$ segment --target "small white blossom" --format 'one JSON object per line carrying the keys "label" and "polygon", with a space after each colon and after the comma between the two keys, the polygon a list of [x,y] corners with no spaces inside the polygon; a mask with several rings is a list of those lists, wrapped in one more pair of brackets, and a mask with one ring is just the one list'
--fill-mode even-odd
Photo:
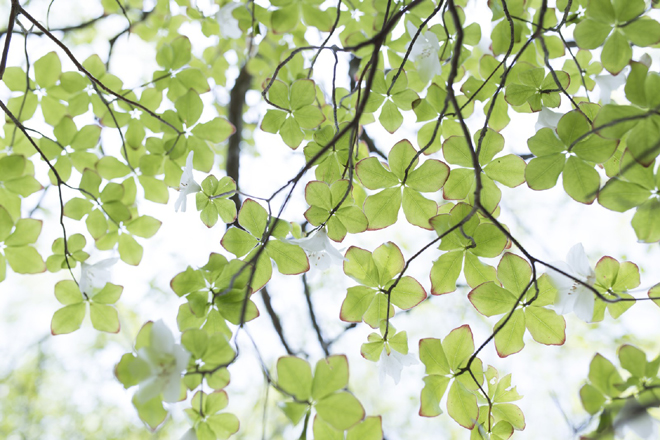
{"label": "small white blossom", "polygon": [[391,377],[394,381],[395,385],[399,383],[401,376],[401,372],[404,366],[408,366],[415,365],[417,362],[414,355],[411,352],[405,355],[400,353],[395,350],[391,349],[389,355],[386,349],[383,349],[379,359],[379,381],[382,386],[384,384],[386,375]]}
{"label": "small white blossom", "polygon": [[138,350],[138,357],[147,363],[150,369],[150,373],[148,377],[140,382],[136,397],[141,402],[146,402],[162,393],[164,402],[174,402],[179,401],[181,390],[181,374],[186,368],[191,354],[180,345],[175,343],[173,335],[163,321],[159,320],[152,325],[150,333],[150,344]]}
{"label": "small white blossom", "polygon": [[[555,303],[555,309],[558,313],[563,315],[573,311],[578,317],[586,322],[590,322],[593,317],[595,301],[594,293],[584,285],[573,280],[558,272],[551,269],[548,274],[552,283],[558,291]],[[594,285],[596,278],[594,271],[590,265],[582,244],[577,244],[569,250],[567,257],[567,263],[559,262],[552,264],[557,268],[579,279],[590,286]]]}
{"label": "small white blossom", "polygon": [[594,79],[599,91],[598,100],[603,105],[609,104],[611,101],[611,94],[626,83],[626,76],[624,72],[622,72],[615,76],[607,74],[603,75],[597,75]]}
{"label": "small white blossom", "polygon": [[[439,56],[440,48],[437,36],[431,31],[421,32],[410,50],[410,58],[416,66],[419,77],[424,83],[428,83],[434,76],[440,74],[442,67],[439,60]],[[417,32],[418,28],[410,22],[406,22],[406,26],[410,37],[413,38]]]}
{"label": "small white blossom", "polygon": [[333,246],[326,233],[325,229],[321,228],[312,235],[308,237],[300,239],[291,239],[290,242],[299,246],[307,253],[310,264],[320,271],[324,271],[334,264],[341,265],[345,259],[339,251]]}
{"label": "small white blossom", "polygon": [[81,263],[81,274],[79,284],[80,291],[84,294],[91,298],[92,297],[105,287],[106,284],[111,281],[111,274],[110,267],[117,263],[118,258],[111,258],[109,259],[102,260],[94,264]]}
{"label": "small white blossom", "polygon": [[634,399],[628,399],[624,406],[615,418],[614,423],[615,433],[618,438],[625,438],[627,433],[632,432],[641,438],[648,439],[657,438],[656,434],[655,420],[648,412],[646,408],[641,405]]}
{"label": "small white blossom", "polygon": [[182,212],[186,212],[186,207],[187,197],[189,194],[193,194],[200,191],[201,189],[200,185],[196,183],[193,177],[193,157],[194,153],[192,150],[188,155],[183,173],[181,177],[179,191],[180,191],[179,196],[175,203],[175,212],[178,212],[180,207]]}
{"label": "small white blossom", "polygon": [[555,112],[551,110],[546,107],[542,107],[541,111],[538,114],[538,119],[535,125],[535,130],[537,132],[543,128],[552,128],[554,131],[557,128],[559,121],[563,115],[562,113]]}
{"label": "small white blossom", "polygon": [[243,34],[239,26],[238,20],[232,14],[233,10],[242,5],[238,2],[230,2],[223,6],[216,15],[216,20],[218,21],[220,28],[220,33],[223,38],[229,38],[236,39],[240,38]]}

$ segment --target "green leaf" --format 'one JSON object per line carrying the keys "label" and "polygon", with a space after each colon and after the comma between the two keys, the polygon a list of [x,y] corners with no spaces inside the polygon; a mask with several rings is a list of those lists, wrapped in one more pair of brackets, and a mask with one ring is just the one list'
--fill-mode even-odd
{"label": "green leaf", "polygon": [[631,223],[638,239],[644,242],[651,243],[660,241],[660,201],[654,198],[651,198],[640,206],[639,206],[633,218]]}
{"label": "green leaf", "polygon": [[452,169],[443,189],[443,195],[446,200],[462,200],[466,198],[473,187],[475,181],[474,170],[463,168],[456,168]]}
{"label": "green leaf", "polygon": [[474,426],[478,416],[478,408],[476,396],[466,389],[464,385],[458,381],[454,381],[449,390],[447,401],[447,410],[449,415],[460,425],[468,429],[472,429]]}
{"label": "green leaf", "polygon": [[437,214],[437,204],[435,201],[427,199],[418,192],[406,187],[403,188],[402,203],[402,207],[407,220],[411,224],[430,230],[432,228],[429,222],[430,218]]}
{"label": "green leaf", "polygon": [[160,398],[156,397],[146,402],[141,402],[135,397],[133,397],[133,404],[137,409],[140,419],[144,422],[154,431],[158,426],[164,422],[168,414],[168,411],[164,409]]}
{"label": "green leaf", "polygon": [[0,158],[0,179],[5,182],[19,178],[23,175],[26,167],[27,162],[24,156],[20,155],[8,155]]}
{"label": "green leaf", "polygon": [[419,340],[419,355],[421,362],[426,366],[426,375],[446,375],[450,373],[450,369],[449,364],[440,340],[433,338],[425,338]]}
{"label": "green leaf", "polygon": [[185,94],[176,100],[175,107],[179,116],[188,127],[192,127],[199,119],[203,110],[203,103],[198,93],[192,90],[188,90]]}
{"label": "green leaf", "polygon": [[320,109],[316,106],[308,105],[293,111],[293,116],[295,120],[301,128],[307,129],[311,129],[315,128],[321,124],[325,119],[325,117]]}
{"label": "green leaf", "polygon": [[380,113],[379,120],[382,126],[390,133],[396,132],[403,122],[403,117],[396,104],[390,100],[386,100],[382,108]]}
{"label": "green leaf", "polygon": [[451,251],[443,254],[434,263],[431,269],[430,276],[432,287],[431,293],[434,295],[439,295],[452,292],[456,289],[456,282],[461,272],[463,259],[463,251]]}
{"label": "green leaf", "polygon": [[503,420],[510,423],[516,430],[524,430],[526,425],[523,413],[520,408],[516,405],[508,403],[504,403],[502,404],[498,404],[493,406],[492,412],[495,419],[497,421]]}
{"label": "green leaf", "polygon": [[130,265],[137,266],[140,262],[142,258],[143,252],[143,248],[131,235],[127,234],[120,234],[118,241],[118,250],[121,260]]}
{"label": "green leaf", "polygon": [[609,180],[599,193],[598,198],[598,202],[603,206],[611,210],[619,212],[624,212],[645,202],[651,196],[651,192],[647,189],[637,184],[614,178]]}
{"label": "green leaf", "polygon": [[576,42],[581,49],[595,49],[601,46],[613,28],[608,24],[588,18],[586,20],[582,20],[576,27],[574,31],[574,35]]}
{"label": "green leaf", "polygon": [[498,315],[509,312],[517,305],[517,298],[509,291],[500,287],[493,282],[488,282],[478,286],[469,293],[468,298],[473,305],[478,311],[486,316],[491,316]]}
{"label": "green leaf", "polygon": [[391,296],[391,302],[398,307],[405,310],[411,309],[423,301],[427,296],[426,292],[420,283],[413,278],[408,276],[405,276],[400,279],[398,284],[392,289]]}
{"label": "green leaf", "polygon": [[285,111],[273,109],[268,109],[260,126],[263,131],[274,134],[278,133],[280,129],[284,123],[288,115]]}
{"label": "green leaf", "polygon": [[215,414],[208,417],[207,422],[216,437],[223,440],[227,439],[238,431],[240,426],[239,419],[234,414],[228,413],[224,413],[220,414]]}
{"label": "green leaf", "polygon": [[490,281],[497,281],[496,269],[490,265],[482,263],[478,257],[471,252],[465,252],[464,274],[468,285],[473,288]]}
{"label": "green leaf", "polygon": [[257,202],[249,198],[244,201],[238,215],[238,223],[255,237],[260,238],[265,231],[268,219],[268,212]]}
{"label": "green leaf", "polygon": [[500,329],[495,336],[495,344],[498,355],[503,358],[522,350],[524,346],[523,338],[525,331],[525,314],[522,309],[516,309],[507,321],[508,314],[503,317],[495,326],[495,330]]}
{"label": "green leaf", "polygon": [[315,408],[319,417],[335,428],[342,431],[350,428],[355,425],[364,418],[365,414],[364,409],[358,400],[350,393],[343,391],[329,395],[316,403]]}
{"label": "green leaf", "polygon": [[268,97],[271,102],[276,105],[284,109],[290,109],[289,92],[289,88],[286,83],[280,80],[275,80],[271,85],[268,91]]}
{"label": "green leaf", "polygon": [[434,417],[443,413],[440,407],[441,400],[451,379],[445,376],[433,375],[423,377],[424,384],[425,384],[421,391],[419,415],[425,417]]}
{"label": "green leaf", "polygon": [[380,416],[375,417],[371,416],[364,419],[364,420],[351,428],[347,433],[346,440],[382,440],[383,436],[382,421]]}
{"label": "green leaf", "polygon": [[315,368],[314,377],[312,383],[312,388],[311,395],[314,400],[318,401],[334,392],[344,388],[348,385],[349,374],[347,357],[343,355],[335,355],[318,361]]}
{"label": "green leaf", "polygon": [[408,177],[406,181],[406,185],[413,190],[421,192],[436,192],[444,185],[449,175],[449,166],[442,161],[431,159],[432,160],[427,160],[419,167],[409,172]]}
{"label": "green leaf", "polygon": [[392,172],[402,182],[406,173],[406,169],[409,169],[409,172],[416,168],[419,159],[415,157],[416,151],[410,142],[406,140],[402,140],[393,146],[388,155],[389,166]]}
{"label": "green leaf", "polygon": [[233,227],[228,229],[221,241],[221,245],[228,251],[240,258],[249,252],[257,245],[258,241],[254,236],[241,229]]}
{"label": "green leaf", "polygon": [[469,249],[472,253],[478,256],[489,258],[493,258],[501,254],[507,243],[508,239],[500,230],[496,225],[486,223],[478,225],[473,234],[473,238],[476,244],[475,248]]}
{"label": "green leaf", "polygon": [[[314,439],[321,440],[344,440],[344,435],[342,431],[337,430],[327,423],[321,418],[317,416],[314,417],[313,428]],[[303,409],[307,412],[307,407]]]}
{"label": "green leaf", "polygon": [[585,384],[580,390],[580,397],[583,405],[585,409],[589,414],[593,415],[599,412],[601,408],[605,402],[605,397],[598,389],[593,386],[589,384]]}
{"label": "green leaf", "polygon": [[372,255],[373,261],[377,269],[379,276],[378,281],[378,285],[385,286],[392,278],[403,270],[405,261],[400,249],[394,242],[386,242],[375,249]]}
{"label": "green leaf", "polygon": [[[351,246],[347,251],[345,255],[345,260],[343,264],[344,273],[360,283],[370,287],[379,287],[380,283],[379,272],[371,253],[363,249],[353,246]],[[379,263],[385,267],[383,262]]]}
{"label": "green leaf", "polygon": [[299,124],[294,117],[288,117],[283,123],[280,129],[280,134],[284,143],[292,149],[296,149],[300,144],[304,138],[304,135],[301,129]]}
{"label": "green leaf", "polygon": [[41,256],[36,249],[30,246],[18,246],[16,247],[8,247],[4,250],[7,261],[14,272],[20,274],[32,274],[44,272],[46,269],[46,265]]}
{"label": "green leaf", "polygon": [[612,397],[616,397],[621,393],[616,387],[624,382],[614,365],[600,354],[596,354],[590,363],[589,372],[589,380],[599,391],[608,396]]}
{"label": "green leaf", "polygon": [[472,354],[474,351],[474,345],[472,331],[468,325],[464,325],[451,331],[443,341],[442,345],[445,351],[450,368],[454,372],[458,371]]}
{"label": "green leaf", "polygon": [[273,11],[271,18],[271,25],[274,32],[278,34],[290,31],[298,25],[300,21],[300,9],[297,3],[289,6]]}
{"label": "green leaf", "polygon": [[53,316],[51,324],[51,334],[56,335],[65,334],[73,332],[80,328],[85,315],[86,307],[85,303],[80,303],[68,305],[56,311]]}
{"label": "green leaf", "polygon": [[55,284],[54,292],[56,298],[61,304],[65,305],[69,305],[81,303],[83,301],[83,297],[77,285],[74,281],[70,280],[62,280]]}
{"label": "green leaf", "polygon": [[113,304],[117,302],[121,295],[123,291],[123,287],[110,283],[106,283],[106,285],[99,291],[91,296],[94,303],[103,304]]}
{"label": "green leaf", "polygon": [[625,36],[617,28],[614,31],[606,41],[601,54],[601,61],[604,68],[613,74],[617,74],[628,64],[632,57],[632,49]]}
{"label": "green leaf", "polygon": [[126,229],[132,234],[144,238],[151,238],[159,229],[162,223],[162,222],[152,217],[147,215],[143,215],[133,220],[126,224]]}
{"label": "green leaf", "polygon": [[646,371],[645,371],[647,362],[646,355],[643,351],[631,345],[624,344],[618,349],[618,357],[622,367],[631,373],[634,377],[641,378],[646,377]]}
{"label": "green leaf", "polygon": [[206,123],[196,125],[192,130],[192,134],[202,139],[217,143],[223,142],[233,134],[235,133],[236,129],[230,122],[223,118],[217,117]]}
{"label": "green leaf", "polygon": [[42,225],[42,221],[40,220],[25,218],[21,218],[16,223],[13,233],[5,239],[5,245],[12,247],[23,246],[35,243],[41,231]]}
{"label": "green leaf", "polygon": [[365,313],[373,301],[376,291],[370,288],[363,286],[355,286],[347,289],[347,294],[342,304],[340,312],[340,320],[347,322],[361,322]]}
{"label": "green leaf", "polygon": [[314,103],[316,92],[314,81],[307,79],[293,81],[290,91],[290,100],[292,109],[296,110]]}
{"label": "green leaf", "polygon": [[394,188],[388,188],[374,195],[368,196],[364,203],[364,211],[369,223],[369,230],[374,230],[381,229],[393,225],[397,220],[402,198],[399,186]]}
{"label": "green leaf", "polygon": [[518,156],[513,154],[511,154],[496,159],[489,163],[484,169],[487,176],[511,188],[521,185],[525,180],[525,170],[526,164],[524,160]]}
{"label": "green leaf", "polygon": [[365,187],[374,190],[384,188],[388,188],[393,186],[399,184],[399,179],[391,172],[385,169],[379,160],[374,157],[370,157],[364,159],[357,163],[356,168],[356,172],[360,180]]}
{"label": "green leaf", "polygon": [[593,167],[576,157],[570,156],[567,161],[563,173],[563,186],[567,193],[575,200],[582,203],[590,204],[596,199],[600,185],[600,177]]}
{"label": "green leaf", "polygon": [[59,79],[62,66],[59,57],[56,52],[50,52],[36,61],[35,60],[34,67],[35,79],[38,85],[42,88],[53,86]]}
{"label": "green leaf", "polygon": [[208,347],[208,334],[203,330],[195,329],[191,329],[186,331],[182,334],[181,341],[182,345],[192,354],[194,358],[199,359],[203,357]]}
{"label": "green leaf", "polygon": [[117,311],[113,306],[104,304],[90,303],[90,316],[93,327],[97,330],[112,333],[118,333],[120,329],[120,325]]}
{"label": "green leaf", "polygon": [[266,252],[275,262],[280,273],[288,275],[295,275],[303,273],[309,270],[310,266],[307,256],[303,250],[299,246],[278,240],[271,240],[266,247]]}
{"label": "green leaf", "polygon": [[564,318],[552,310],[541,307],[530,306],[525,309],[525,325],[534,339],[538,342],[545,345],[563,345],[566,339],[565,331],[566,325]]}
{"label": "green leaf", "polygon": [[660,24],[654,19],[648,16],[646,16],[631,22],[621,29],[627,40],[633,43],[634,45],[642,47],[651,46],[658,43],[660,40]]}
{"label": "green leaf", "polygon": [[294,356],[285,356],[277,359],[277,383],[286,393],[290,394],[298,400],[305,401],[311,397],[312,389],[312,369],[307,362]]}

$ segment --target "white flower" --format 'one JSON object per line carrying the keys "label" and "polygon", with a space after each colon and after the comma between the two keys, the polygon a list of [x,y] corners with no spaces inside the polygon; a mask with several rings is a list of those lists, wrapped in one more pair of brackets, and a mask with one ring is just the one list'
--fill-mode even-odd
{"label": "white flower", "polygon": [[191,428],[182,436],[180,440],[197,440],[197,437],[194,429],[192,428]]}
{"label": "white flower", "polygon": [[187,366],[191,354],[180,345],[175,343],[172,333],[161,319],[152,325],[150,335],[150,344],[138,350],[138,357],[147,363],[150,369],[150,376],[140,382],[136,397],[141,402],[146,402],[162,393],[164,402],[174,402],[179,401],[181,390],[181,374]]}
{"label": "white flower", "polygon": [[240,38],[243,34],[239,26],[239,22],[232,14],[233,10],[241,5],[241,3],[235,2],[230,2],[221,8],[216,15],[216,20],[218,21],[220,28],[220,33],[223,38],[230,38],[235,39]]}
{"label": "white flower", "polygon": [[[558,272],[553,270],[549,270],[548,274],[552,283],[558,290],[557,296],[555,302],[555,309],[558,313],[563,315],[574,311],[577,316],[586,322],[590,322],[593,317],[595,301],[594,293],[584,285],[573,280]],[[567,257],[567,264],[563,262],[553,263],[554,266],[591,286],[595,283],[595,274],[590,265],[582,244],[577,244],[569,250]]]}
{"label": "white flower", "polygon": [[627,433],[631,431],[641,438],[646,439],[658,438],[655,435],[655,420],[648,412],[646,408],[641,405],[635,399],[628,399],[624,406],[614,419],[614,426],[616,437],[625,438]]}
{"label": "white flower", "polygon": [[186,212],[186,203],[188,194],[193,194],[200,191],[201,189],[200,185],[196,183],[192,175],[193,169],[193,157],[194,153],[192,150],[187,157],[185,168],[181,177],[179,191],[180,191],[179,196],[175,203],[175,213],[181,208],[182,212]]}
{"label": "white flower", "polygon": [[414,355],[411,352],[405,355],[400,353],[395,350],[391,349],[389,355],[386,349],[384,348],[380,356],[379,363],[379,381],[382,386],[384,384],[386,375],[390,376],[394,380],[395,384],[398,384],[400,380],[402,370],[404,366],[408,366],[415,365],[417,362]]}
{"label": "white flower", "polygon": [[596,76],[594,79],[599,91],[598,101],[603,105],[609,104],[611,100],[611,94],[615,91],[621,86],[625,84],[626,80],[626,76],[624,72],[622,72],[615,76],[613,76],[608,74]]}
{"label": "white flower", "polygon": [[[419,77],[424,83],[428,83],[434,76],[440,74],[442,67],[440,63],[438,54],[440,50],[439,42],[437,36],[430,31],[420,33],[410,51],[410,58],[416,66]],[[406,22],[406,26],[410,37],[413,38],[417,32],[418,28],[410,22]]]}
{"label": "white flower", "polygon": [[562,113],[555,112],[551,110],[546,107],[542,107],[541,111],[538,114],[538,119],[535,125],[535,130],[537,132],[543,128],[551,128],[554,130],[556,130],[559,121],[563,115]]}
{"label": "white flower", "polygon": [[79,284],[80,291],[88,297],[92,297],[102,289],[104,288],[107,283],[111,281],[111,273],[110,269],[118,260],[118,258],[111,258],[109,259],[102,260],[94,264],[81,263],[81,274]]}
{"label": "white flower", "polygon": [[317,269],[323,271],[327,269],[333,264],[341,265],[345,259],[339,251],[333,246],[326,233],[325,229],[321,228],[312,235],[308,237],[300,239],[290,239],[288,241],[301,247],[307,253],[310,263]]}

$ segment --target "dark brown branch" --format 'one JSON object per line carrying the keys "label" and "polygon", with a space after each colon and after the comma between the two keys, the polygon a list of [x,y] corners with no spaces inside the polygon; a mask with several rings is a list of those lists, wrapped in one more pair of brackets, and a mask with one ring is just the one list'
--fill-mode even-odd
{"label": "dark brown branch", "polygon": [[[235,181],[237,190],[239,190],[240,162],[240,145],[242,140],[243,120],[243,112],[245,104],[245,97],[251,86],[252,78],[245,63],[241,69],[232,89],[230,93],[230,100],[228,114],[228,121],[233,124],[236,130],[234,134],[229,137],[226,160],[226,169],[227,175]],[[231,198],[235,203],[237,210],[241,208],[241,202],[237,191]]]}
{"label": "dark brown branch", "polygon": [[260,290],[262,297],[263,301],[267,312],[276,331],[282,344],[289,355],[294,355],[295,353],[291,349],[288,344],[284,335],[283,329],[279,317],[273,308],[270,296],[266,288],[265,287]]}
{"label": "dark brown branch", "polygon": [[7,61],[10,44],[15,21],[20,8],[18,0],[12,0],[12,4],[7,28],[7,35],[5,41],[5,43],[0,61],[0,79],[2,79],[6,68]]}
{"label": "dark brown branch", "polygon": [[324,352],[326,357],[330,355],[329,351],[328,344],[323,337],[322,332],[318,324],[315,313],[313,308],[313,304],[311,298],[311,293],[308,286],[306,274],[302,274],[302,279],[304,290],[305,295],[311,321],[317,336],[317,338]]}

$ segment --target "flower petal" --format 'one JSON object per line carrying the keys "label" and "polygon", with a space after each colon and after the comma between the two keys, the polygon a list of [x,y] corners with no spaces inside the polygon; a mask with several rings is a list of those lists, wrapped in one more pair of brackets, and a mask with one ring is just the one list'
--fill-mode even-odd
{"label": "flower petal", "polygon": [[187,199],[187,194],[184,192],[180,192],[178,197],[176,201],[175,202],[174,209],[175,207],[175,212],[178,212],[180,208],[182,212],[186,212],[186,208],[187,202],[186,197]]}
{"label": "flower petal", "polygon": [[541,111],[538,114],[538,119],[535,125],[535,130],[538,131],[544,128],[551,128],[554,130],[556,129],[559,121],[563,115],[562,113],[555,112],[551,110],[546,107],[542,107]]}
{"label": "flower petal", "polygon": [[408,21],[406,23],[406,28],[410,37],[410,38],[414,38],[414,37],[418,30],[418,27],[413,24],[412,22]]}
{"label": "flower petal", "polygon": [[574,310],[576,301],[577,301],[577,296],[570,291],[572,290],[561,289],[563,290],[558,290],[554,305],[556,313],[563,315],[567,314]]}
{"label": "flower petal", "polygon": [[138,390],[135,396],[139,403],[144,403],[152,399],[160,394],[163,386],[163,381],[160,377],[156,376],[152,376],[139,383]]}
{"label": "flower petal", "polygon": [[572,296],[576,297],[575,303],[573,309],[576,315],[579,318],[586,322],[591,322],[593,318],[595,302],[594,293],[582,285],[575,286],[575,291]]}
{"label": "flower petal", "polygon": [[181,396],[181,381],[180,372],[173,372],[166,378],[166,382],[164,383],[163,396],[163,401],[172,403],[179,401]]}
{"label": "flower petal", "polygon": [[571,248],[568,253],[567,258],[567,263],[576,274],[581,277],[585,279],[593,276],[593,271],[591,267],[587,256],[581,243],[578,243]]}
{"label": "flower petal", "polygon": [[150,351],[157,353],[173,353],[174,345],[174,338],[171,332],[167,326],[162,320],[158,320],[152,325],[150,339]]}

